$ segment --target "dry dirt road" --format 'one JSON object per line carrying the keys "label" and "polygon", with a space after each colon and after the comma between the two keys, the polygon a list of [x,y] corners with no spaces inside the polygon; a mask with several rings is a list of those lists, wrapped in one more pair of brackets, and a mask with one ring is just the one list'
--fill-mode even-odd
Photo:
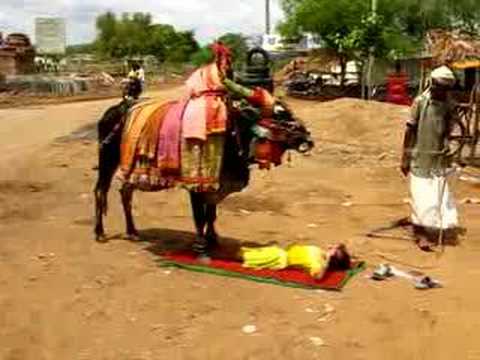
{"label": "dry dirt road", "polygon": [[[461,205],[461,215],[468,232],[460,246],[448,248],[442,256],[421,253],[407,240],[369,239],[364,234],[374,227],[383,225],[408,213],[406,185],[396,168],[405,108],[382,104],[368,104],[354,100],[341,100],[321,104],[291,100],[292,107],[310,126],[318,145],[311,157],[293,156],[293,162],[268,173],[256,172],[248,190],[230,198],[221,207],[219,229],[224,238],[263,243],[276,241],[284,245],[297,241],[321,245],[343,241],[371,267],[387,261],[425,271],[444,282],[444,289],[421,292],[402,279],[376,283],[366,278],[367,272],[357,277],[340,293],[291,289],[175,270],[168,271],[157,266],[158,250],[165,243],[187,243],[192,240],[192,226],[186,193],[181,191],[137,195],[135,202],[135,211],[142,234],[149,241],[137,243],[122,240],[123,223],[117,192],[112,190],[107,229],[116,238],[107,244],[96,244],[92,237],[93,187],[95,176],[96,145],[86,131],[76,131],[77,137],[66,136],[79,129],[89,129],[112,101],[104,101],[0,110],[0,360],[94,359],[116,360],[179,359],[332,359],[341,360],[480,359],[479,333],[480,329],[480,271],[478,267],[480,226],[478,205]],[[455,187],[458,198],[475,197],[479,190],[459,182]],[[244,325],[256,325],[257,332],[248,335],[241,331]],[[166,99],[176,95],[174,89],[156,94]]]}

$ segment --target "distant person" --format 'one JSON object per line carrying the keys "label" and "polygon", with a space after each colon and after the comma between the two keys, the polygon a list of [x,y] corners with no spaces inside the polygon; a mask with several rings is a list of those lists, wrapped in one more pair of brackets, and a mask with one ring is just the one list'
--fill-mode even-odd
{"label": "distant person", "polygon": [[143,70],[138,63],[134,63],[131,70],[128,75],[128,84],[127,95],[135,100],[139,98],[143,90],[144,74]]}
{"label": "distant person", "polygon": [[456,83],[455,75],[448,67],[443,66],[434,70],[431,74],[431,86],[423,94],[416,98],[412,106],[411,115],[406,127],[401,166],[402,173],[406,176],[410,175],[410,190],[412,198],[412,213],[411,220],[414,226],[414,232],[418,246],[425,251],[431,251],[431,244],[437,240],[442,232],[452,240],[456,240],[458,225],[458,216],[455,200],[448,186],[447,179],[451,162],[448,156],[448,138],[455,116],[453,109],[448,100],[448,94]]}
{"label": "distant person", "polygon": [[135,78],[139,80],[142,86],[142,90],[143,90],[145,81],[145,74],[144,70],[140,64],[139,63],[135,63],[132,65],[132,69],[129,75],[129,77],[131,77]]}
{"label": "distant person", "polygon": [[145,72],[143,68],[140,64],[138,64],[137,69],[138,77],[141,83],[142,87],[142,91],[144,91],[145,87]]}
{"label": "distant person", "polygon": [[4,41],[3,34],[4,33],[0,32],[0,48],[3,47],[5,42]]}

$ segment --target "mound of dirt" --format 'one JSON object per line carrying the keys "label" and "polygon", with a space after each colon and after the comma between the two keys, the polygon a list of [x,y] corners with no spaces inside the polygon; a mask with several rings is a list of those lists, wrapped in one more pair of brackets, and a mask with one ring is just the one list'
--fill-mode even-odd
{"label": "mound of dirt", "polygon": [[306,122],[311,131],[315,136],[316,148],[314,152],[317,160],[331,164],[354,166],[363,166],[378,163],[391,164],[399,158],[405,122],[409,115],[409,107],[377,102],[372,102],[356,99],[345,98],[327,102],[314,102],[295,100],[290,101],[297,110],[296,114]]}

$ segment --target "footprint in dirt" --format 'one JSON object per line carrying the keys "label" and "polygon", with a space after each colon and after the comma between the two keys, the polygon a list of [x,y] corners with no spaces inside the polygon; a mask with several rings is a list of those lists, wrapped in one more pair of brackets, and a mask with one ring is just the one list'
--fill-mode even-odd
{"label": "footprint in dirt", "polygon": [[22,193],[36,193],[43,192],[48,190],[52,187],[50,183],[42,182],[21,181],[13,180],[0,180],[0,194],[6,194],[13,193],[17,194]]}
{"label": "footprint in dirt", "polygon": [[24,201],[33,194],[45,192],[52,188],[51,183],[40,182],[9,180],[0,180],[0,218],[2,221],[15,219],[28,220],[32,220],[36,219],[41,215],[41,211],[28,200]]}
{"label": "footprint in dirt", "polygon": [[73,221],[73,224],[80,226],[92,226],[96,223],[95,222],[93,218],[80,218],[82,219],[77,219]]}
{"label": "footprint in dirt", "polygon": [[247,195],[237,196],[233,196],[226,199],[221,205],[224,209],[234,212],[244,211],[253,212],[268,212],[280,215],[284,215],[287,216],[288,214],[285,209],[286,205],[284,202],[272,199],[261,198],[253,196]]}

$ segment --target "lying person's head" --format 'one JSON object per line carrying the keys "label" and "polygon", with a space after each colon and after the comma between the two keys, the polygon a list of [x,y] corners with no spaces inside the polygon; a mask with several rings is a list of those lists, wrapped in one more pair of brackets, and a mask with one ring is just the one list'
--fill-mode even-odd
{"label": "lying person's head", "polygon": [[347,250],[346,246],[343,244],[339,244],[329,248],[328,253],[329,262],[328,265],[328,270],[334,271],[337,270],[346,270],[350,269],[351,265],[351,257]]}

